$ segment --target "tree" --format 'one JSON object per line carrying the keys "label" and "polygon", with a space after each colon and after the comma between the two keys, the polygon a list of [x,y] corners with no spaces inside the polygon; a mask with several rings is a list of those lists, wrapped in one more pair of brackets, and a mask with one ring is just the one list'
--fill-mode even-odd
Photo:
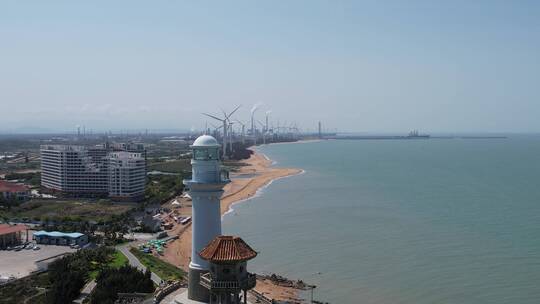
{"label": "tree", "polygon": [[46,299],[47,303],[52,304],[70,303],[78,297],[87,279],[93,263],[99,265],[106,264],[110,256],[115,249],[104,247],[94,249],[83,249],[71,255],[62,258],[53,262],[49,266],[48,279],[51,285],[51,287],[46,295]]}
{"label": "tree", "polygon": [[143,273],[135,267],[126,265],[117,269],[111,268],[106,268],[101,271],[96,280],[97,284],[91,295],[90,302],[93,304],[113,304],[118,297],[118,293],[152,293],[155,289],[152,281],[150,277],[150,272]]}
{"label": "tree", "polygon": [[46,300],[47,298],[47,303],[54,304],[70,303],[78,297],[85,283],[88,272],[87,268],[82,266],[78,263],[78,267],[71,265],[72,259],[67,257],[53,262],[49,267],[49,279],[52,284],[50,289],[47,293]]}

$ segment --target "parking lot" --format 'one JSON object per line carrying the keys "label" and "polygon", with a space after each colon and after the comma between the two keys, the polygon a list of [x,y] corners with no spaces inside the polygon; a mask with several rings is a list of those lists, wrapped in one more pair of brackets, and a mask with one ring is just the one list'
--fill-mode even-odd
{"label": "parking lot", "polygon": [[17,278],[23,277],[38,269],[38,267],[35,262],[53,257],[57,255],[69,252],[74,252],[77,250],[72,249],[68,246],[40,245],[39,244],[40,250],[28,250],[24,249],[19,251],[14,251],[0,250],[0,277],[5,277],[14,276]]}

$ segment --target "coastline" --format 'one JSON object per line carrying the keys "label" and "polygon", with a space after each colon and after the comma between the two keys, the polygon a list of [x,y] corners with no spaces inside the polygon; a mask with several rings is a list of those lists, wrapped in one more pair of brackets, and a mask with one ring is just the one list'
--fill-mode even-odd
{"label": "coastline", "polygon": [[[231,173],[231,183],[227,184],[224,189],[224,193],[221,199],[220,210],[222,218],[229,213],[234,212],[234,205],[243,203],[257,196],[274,181],[279,179],[304,173],[304,170],[293,168],[275,168],[271,166],[275,163],[265,155],[259,152],[255,148],[250,148],[253,152],[249,159],[240,161],[247,165],[240,167],[238,171]],[[164,255],[160,258],[187,271],[189,264],[191,253],[191,225],[185,226],[177,225],[175,228],[169,231],[169,235],[179,235],[178,239],[170,243],[165,250]],[[271,283],[266,280],[258,280],[257,291],[277,300],[284,300],[296,302],[300,302],[299,296],[299,290],[292,288],[280,286]],[[187,208],[182,208],[183,212],[191,213],[191,203],[186,202]]]}

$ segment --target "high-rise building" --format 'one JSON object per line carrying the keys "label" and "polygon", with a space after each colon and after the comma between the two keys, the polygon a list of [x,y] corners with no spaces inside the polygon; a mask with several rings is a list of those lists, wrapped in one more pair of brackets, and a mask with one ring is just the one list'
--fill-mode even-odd
{"label": "high-rise building", "polygon": [[[139,150],[132,149],[138,153],[126,152],[117,152],[107,145],[93,147],[69,145],[41,145],[41,164],[42,168],[41,179],[42,187],[53,192],[68,196],[102,197],[109,196],[118,199],[139,199],[144,192],[146,172],[146,162],[143,156],[144,147],[138,146]],[[111,167],[123,166],[125,162],[127,169],[113,172]],[[114,187],[111,189],[112,181],[114,179]]]}
{"label": "high-rise building", "polygon": [[41,145],[41,165],[42,169],[41,178],[41,182],[42,186],[53,191],[75,196],[99,196],[106,195],[108,191],[108,176],[106,159],[107,151],[102,148],[90,148],[82,146],[64,145]]}
{"label": "high-rise building", "polygon": [[109,186],[109,196],[114,199],[123,200],[139,200],[143,198],[144,194],[146,179],[146,162],[141,153],[124,152],[112,152],[108,154]]}

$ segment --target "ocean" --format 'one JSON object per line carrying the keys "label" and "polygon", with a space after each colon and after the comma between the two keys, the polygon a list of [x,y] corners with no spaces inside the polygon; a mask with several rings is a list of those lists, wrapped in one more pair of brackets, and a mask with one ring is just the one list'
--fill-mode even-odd
{"label": "ocean", "polygon": [[467,304],[540,303],[540,139],[533,137],[512,137],[504,139],[358,140],[337,140],[261,146],[257,149],[275,161],[275,166],[300,168],[306,171],[302,174],[277,180],[260,191],[256,197],[234,206],[234,211],[223,217],[223,233],[239,235],[261,254],[247,265],[252,272],[274,273],[316,284],[315,299],[332,303],[422,304],[445,303]]}

